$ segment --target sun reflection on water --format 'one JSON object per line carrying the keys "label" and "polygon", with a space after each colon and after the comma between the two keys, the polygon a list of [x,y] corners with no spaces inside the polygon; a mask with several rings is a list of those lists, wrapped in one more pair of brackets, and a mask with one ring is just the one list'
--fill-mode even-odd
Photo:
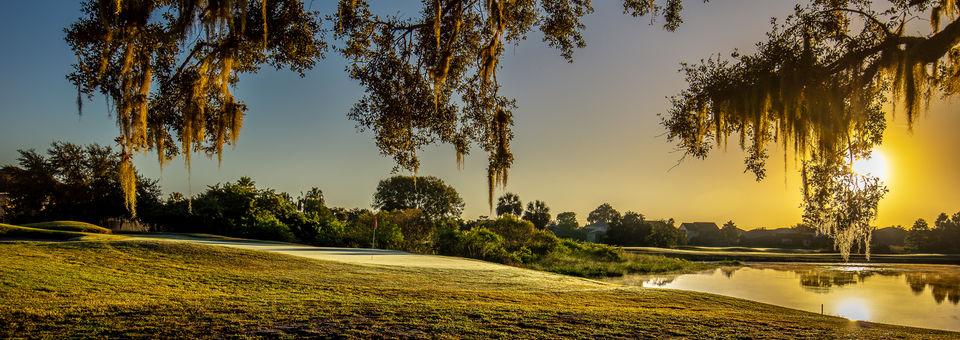
{"label": "sun reflection on water", "polygon": [[838,302],[836,308],[836,313],[837,315],[853,321],[868,320],[870,319],[870,309],[866,301],[866,300],[858,298],[847,298]]}

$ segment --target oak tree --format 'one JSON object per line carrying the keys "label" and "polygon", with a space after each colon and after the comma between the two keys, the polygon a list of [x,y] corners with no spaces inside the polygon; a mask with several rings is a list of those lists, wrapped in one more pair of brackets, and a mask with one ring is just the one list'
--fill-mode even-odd
{"label": "oak tree", "polygon": [[[773,28],[754,53],[733,52],[729,58],[710,58],[694,64],[682,64],[689,87],[672,99],[672,109],[662,118],[669,138],[690,156],[705,158],[715,145],[725,145],[732,137],[746,153],[746,171],[754,174],[758,180],[765,177],[770,145],[777,144],[794,155],[802,165],[804,222],[833,237],[836,245],[846,259],[853,246],[864,246],[869,257],[870,222],[877,216],[877,205],[887,190],[878,179],[856,174],[851,167],[855,160],[869,156],[874,147],[882,142],[888,110],[900,111],[911,126],[935,93],[950,97],[960,91],[960,22],[957,15],[960,8],[955,0],[896,0],[886,1],[848,0],[814,0],[797,6],[794,12],[782,21],[773,20]],[[917,18],[928,18],[930,26],[925,32],[910,33]]]}

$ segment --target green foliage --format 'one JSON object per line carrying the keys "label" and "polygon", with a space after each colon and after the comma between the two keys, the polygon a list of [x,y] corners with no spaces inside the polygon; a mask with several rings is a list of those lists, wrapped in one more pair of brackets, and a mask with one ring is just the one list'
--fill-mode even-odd
{"label": "green foliage", "polygon": [[463,201],[454,188],[446,184],[438,178],[431,176],[420,177],[408,176],[396,176],[380,181],[374,196],[373,208],[388,211],[411,209],[420,209],[429,219],[456,218],[461,215],[464,205]]}
{"label": "green foliage", "polygon": [[509,249],[516,250],[528,244],[531,240],[533,236],[537,231],[536,227],[530,222],[519,218],[511,214],[506,214],[494,220],[480,221],[479,226],[484,227],[503,237],[507,243]]}
{"label": "green foliage", "polygon": [[297,208],[305,213],[323,213],[326,209],[324,196],[322,190],[316,187],[313,187],[299,198],[297,202]]}
{"label": "green foliage", "polygon": [[441,254],[466,257],[495,262],[510,264],[518,263],[521,261],[518,256],[507,251],[503,237],[498,234],[493,232],[486,228],[481,227],[462,231],[455,229],[446,229],[441,232],[438,238],[437,247],[437,252]]}
{"label": "green foliage", "polygon": [[241,236],[249,238],[282,241],[294,241],[294,236],[290,229],[275,216],[267,211],[256,211],[252,217],[252,221],[247,222],[245,227],[236,231]]}
{"label": "green foliage", "polygon": [[[293,200],[288,194],[276,192],[270,189],[259,189],[253,180],[247,177],[243,177],[234,183],[218,184],[210,187],[191,201],[181,200],[169,200],[165,206],[165,212],[157,216],[157,221],[173,231],[207,232],[231,236],[238,236],[283,241],[289,241],[297,237],[304,237],[303,241],[314,242],[309,238],[319,234],[318,220],[311,220],[298,210]],[[316,212],[310,216],[320,217]]]}
{"label": "green foliage", "polygon": [[558,214],[555,223],[550,226],[550,230],[559,237],[563,238],[567,238],[584,241],[586,240],[586,234],[585,230],[581,229],[574,212],[563,212]]}
{"label": "green foliage", "polygon": [[52,221],[50,222],[46,222],[23,224],[24,227],[51,230],[69,231],[104,234],[110,234],[112,230],[89,223],[74,221]]}
{"label": "green foliage", "polygon": [[544,229],[551,223],[551,216],[549,208],[544,201],[536,200],[528,203],[527,208],[523,215],[524,219],[532,223],[539,229]]}
{"label": "green foliage", "polygon": [[702,264],[693,263],[688,261],[660,256],[654,256],[625,253],[622,249],[603,244],[589,243],[583,243],[570,240],[563,240],[556,251],[528,265],[533,268],[568,275],[587,277],[611,277],[629,274],[658,273],[694,270],[707,267]]}
{"label": "green foliage", "polygon": [[[385,213],[375,214],[365,210],[354,219],[343,226],[345,234],[344,241],[345,245],[357,247],[373,247],[374,237],[374,227],[376,224],[376,248],[389,249],[399,249],[406,250],[404,239],[404,232],[398,223],[402,220],[396,217],[400,214]],[[373,223],[376,218],[377,222]]]}

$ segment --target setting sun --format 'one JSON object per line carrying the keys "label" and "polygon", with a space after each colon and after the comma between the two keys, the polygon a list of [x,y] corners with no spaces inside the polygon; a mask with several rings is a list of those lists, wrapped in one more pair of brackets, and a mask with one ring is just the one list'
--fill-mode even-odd
{"label": "setting sun", "polygon": [[885,154],[879,150],[873,150],[869,158],[860,159],[854,162],[853,168],[856,173],[862,175],[867,175],[879,178],[882,181],[887,182],[890,177],[890,165]]}

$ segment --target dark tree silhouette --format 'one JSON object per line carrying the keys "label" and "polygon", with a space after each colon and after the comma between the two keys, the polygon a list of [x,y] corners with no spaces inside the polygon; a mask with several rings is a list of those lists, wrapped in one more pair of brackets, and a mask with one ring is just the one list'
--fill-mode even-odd
{"label": "dark tree silhouette", "polygon": [[523,215],[523,219],[527,220],[534,224],[535,227],[539,229],[544,229],[551,223],[551,216],[549,208],[544,201],[536,200],[527,204],[526,210]]}
{"label": "dark tree silhouette", "polygon": [[646,245],[647,239],[651,231],[651,226],[647,224],[643,215],[632,211],[625,212],[622,218],[614,221],[610,226],[605,238],[606,243],[625,246],[635,246]]}
{"label": "dark tree silhouette", "polygon": [[603,203],[591,212],[590,212],[588,216],[587,221],[592,224],[597,223],[605,223],[609,225],[615,223],[621,219],[621,214],[608,203]]}
{"label": "dark tree silhouette", "polygon": [[732,220],[725,223],[720,230],[722,239],[726,245],[735,245],[739,244],[741,234],[741,230],[739,230],[735,223]]}
{"label": "dark tree silhouette", "polygon": [[313,212],[318,213],[325,209],[326,209],[324,196],[322,190],[316,187],[313,187],[301,196],[297,201],[298,209],[302,212]]}
{"label": "dark tree silhouette", "polygon": [[571,238],[581,240],[586,240],[586,233],[581,229],[575,213],[573,212],[562,212],[556,215],[556,220],[550,229],[559,237]]}
{"label": "dark tree silhouette", "polygon": [[499,216],[505,214],[512,214],[516,216],[520,216],[523,211],[523,206],[519,196],[513,193],[508,192],[498,198],[496,209],[496,214]]}
{"label": "dark tree silhouette", "polygon": [[[68,143],[54,142],[44,155],[32,150],[19,150],[18,165],[4,165],[0,170],[0,191],[6,194],[6,218],[15,222],[37,222],[41,220],[69,219],[100,223],[109,218],[128,217],[119,183],[119,177],[116,171],[122,155],[108,147],[95,144],[84,146]],[[147,179],[135,174],[138,182],[137,195],[148,212],[160,205],[160,190],[155,181]]]}

